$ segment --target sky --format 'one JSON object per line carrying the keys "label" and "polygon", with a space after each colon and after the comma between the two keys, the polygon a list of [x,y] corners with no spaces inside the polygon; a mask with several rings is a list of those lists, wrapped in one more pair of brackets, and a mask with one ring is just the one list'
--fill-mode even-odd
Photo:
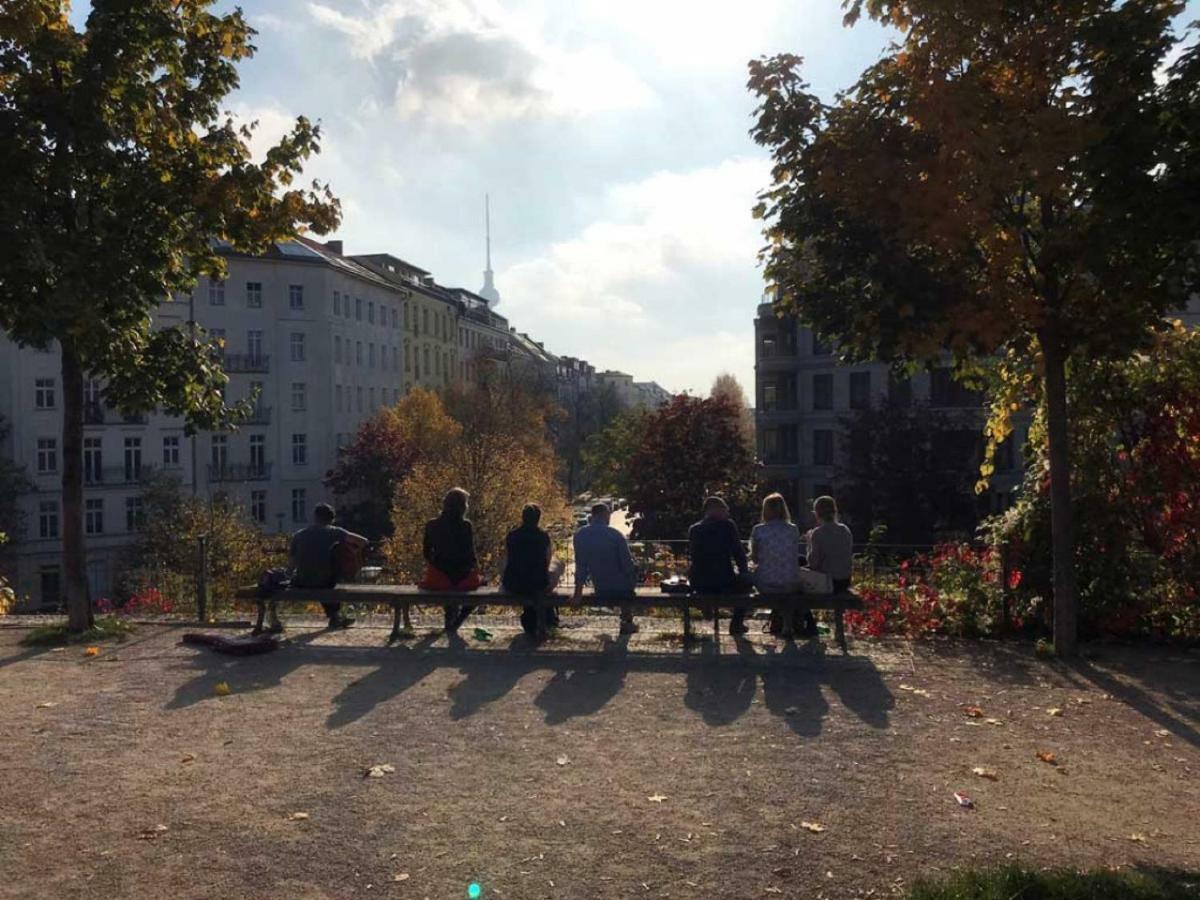
{"label": "sky", "polygon": [[235,115],[260,122],[256,146],[264,150],[298,114],[320,121],[324,146],[305,174],[328,182],[343,204],[344,222],[335,234],[350,252],[390,252],[431,271],[440,283],[479,290],[484,266],[484,194],[491,195],[493,264],[503,315],[556,354],[583,357],[599,368],[616,368],[675,391],[707,392],[717,373],[732,371],[753,395],[753,320],[763,287],[757,256],[762,234],[750,212],[757,193],[768,185],[768,158],[747,135],[755,102],[745,89],[747,60],[786,49],[808,58],[808,78],[823,95],[849,83],[884,47],[884,33],[870,23],[844,30],[837,0],[744,0],[738,3],[683,0],[253,0],[242,6],[257,34],[258,53],[241,70],[241,89],[228,99]]}
{"label": "sky", "polygon": [[[432,272],[441,284],[479,290],[484,266],[484,194],[491,196],[492,254],[502,314],[552,351],[658,382],[670,390],[706,393],[718,373],[731,371],[753,397],[753,319],[764,288],[757,257],[763,238],[750,209],[769,181],[767,155],[748,137],[755,101],[745,88],[748,59],[784,51],[804,56],[806,79],[824,98],[851,84],[894,36],[868,20],[846,30],[837,0],[243,0],[259,52],[241,66],[241,88],[228,99],[236,116],[259,123],[255,147],[265,151],[299,114],[321,123],[323,149],[305,173],[329,183],[343,204],[343,224],[336,233],[349,253],[390,252]],[[73,17],[86,18],[86,5],[79,4]]]}

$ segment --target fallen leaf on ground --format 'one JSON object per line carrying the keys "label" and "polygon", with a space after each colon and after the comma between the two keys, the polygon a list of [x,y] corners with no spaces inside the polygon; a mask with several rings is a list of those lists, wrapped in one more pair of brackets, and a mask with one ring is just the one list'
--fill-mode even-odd
{"label": "fallen leaf on ground", "polygon": [[400,882],[407,881],[411,876],[407,873],[400,873],[393,876],[393,882]]}
{"label": "fallen leaf on ground", "polygon": [[570,761],[568,756],[565,754],[557,756],[556,763],[559,766],[564,766],[568,765]]}
{"label": "fallen leaf on ground", "polygon": [[1002,726],[1004,721],[994,718],[985,718],[985,723],[990,725],[997,726]]}
{"label": "fallen leaf on ground", "polygon": [[85,656],[91,657],[98,656],[100,652],[99,647],[93,646],[88,646],[84,652]]}
{"label": "fallen leaf on ground", "polygon": [[292,821],[297,821],[308,820],[311,815],[307,812],[292,812],[287,818]]}
{"label": "fallen leaf on ground", "polygon": [[825,826],[816,822],[802,821],[799,826],[803,829],[813,833],[821,833],[827,830]]}
{"label": "fallen leaf on ground", "polygon": [[777,887],[769,886],[764,889],[765,893],[778,894],[782,894],[783,890]]}
{"label": "fallen leaf on ground", "polygon": [[194,762],[195,758],[194,754],[188,753],[182,756],[180,762],[184,764]]}
{"label": "fallen leaf on ground", "polygon": [[898,689],[912,693],[919,696],[926,697],[930,696],[927,690],[915,687],[905,684],[900,684]]}
{"label": "fallen leaf on ground", "polygon": [[970,718],[982,718],[984,714],[982,709],[977,706],[965,706],[961,709],[965,715]]}
{"label": "fallen leaf on ground", "polygon": [[1129,839],[1134,842],[1144,843],[1148,840],[1145,835],[1141,833],[1134,833],[1130,835]]}
{"label": "fallen leaf on ground", "polygon": [[56,702],[51,701],[41,702],[42,703],[37,704],[36,708],[41,709],[46,709],[55,707],[57,705]]}
{"label": "fallen leaf on ground", "polygon": [[222,697],[230,695],[232,691],[227,682],[222,681],[217,683],[214,687],[213,691],[216,696]]}
{"label": "fallen leaf on ground", "polygon": [[972,770],[973,774],[985,779],[997,782],[998,778],[997,774],[994,770],[983,767],[974,767]]}
{"label": "fallen leaf on ground", "polygon": [[388,774],[394,774],[395,768],[390,764],[379,764],[367,768],[363,777],[372,778],[381,778]]}
{"label": "fallen leaf on ground", "polygon": [[1170,734],[1169,730],[1165,729],[1159,729],[1154,732],[1155,735],[1159,737],[1168,737]]}
{"label": "fallen leaf on ground", "polygon": [[1047,710],[1048,715],[1055,717],[1059,717],[1063,716],[1063,710],[1060,708],[1051,708]]}
{"label": "fallen leaf on ground", "polygon": [[1036,758],[1043,762],[1053,766],[1057,766],[1057,759],[1055,754],[1051,752],[1040,751],[1036,753]]}
{"label": "fallen leaf on ground", "polygon": [[137,836],[139,840],[154,840],[169,830],[167,825],[162,824],[158,824],[150,828],[143,829]]}
{"label": "fallen leaf on ground", "polygon": [[652,795],[647,798],[650,802],[657,803],[661,803],[667,799],[667,796],[655,793],[657,794]]}

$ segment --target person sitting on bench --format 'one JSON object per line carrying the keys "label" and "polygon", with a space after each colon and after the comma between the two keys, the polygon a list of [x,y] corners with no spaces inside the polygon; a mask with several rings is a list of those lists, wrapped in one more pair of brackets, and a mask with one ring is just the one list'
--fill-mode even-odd
{"label": "person sitting on bench", "polygon": [[[692,525],[688,532],[689,548],[689,585],[694,593],[731,594],[750,593],[751,584],[746,551],[740,539],[736,524],[730,519],[728,506],[722,498],[713,495],[703,502],[703,520]],[[733,636],[744,635],[748,630],[744,622],[747,606],[740,606],[734,609],[728,632]]]}
{"label": "person sitting on bench", "polygon": [[[751,560],[754,565],[754,579],[756,587],[761,594],[782,594],[796,592],[800,585],[800,546],[801,536],[798,528],[793,524],[786,500],[781,493],[772,493],[763,500],[760,524],[755,525],[751,533]],[[789,638],[794,635],[796,623],[792,610],[774,610],[771,622],[771,631]],[[806,611],[803,631],[806,636],[816,636],[816,626],[811,613]]]}
{"label": "person sitting on bench", "polygon": [[[469,502],[469,492],[457,487],[450,490],[444,497],[442,511],[438,517],[427,522],[424,528],[423,555],[426,565],[424,576],[419,585],[422,589],[432,591],[474,591],[483,583],[478,570],[471,522],[466,518]],[[448,605],[445,610],[445,630],[452,633],[457,631],[475,607]]]}
{"label": "person sitting on bench", "polygon": [[[333,589],[338,581],[334,557],[336,545],[345,544],[357,549],[367,546],[368,540],[363,536],[333,525],[335,514],[333,507],[321,502],[313,511],[314,523],[293,534],[290,546],[290,557],[294,572],[289,588]],[[341,615],[341,602],[321,603],[328,618],[328,628],[348,628],[355,620]],[[283,630],[276,618],[272,623],[271,630]]]}
{"label": "person sitting on bench", "polygon": [[836,502],[832,496],[822,496],[815,500],[813,510],[818,524],[808,535],[809,548],[807,561],[809,569],[829,575],[834,595],[850,590],[853,555],[853,536],[849,528],[839,520]]}
{"label": "person sitting on bench", "polygon": [[[506,537],[506,557],[501,582],[505,591],[515,595],[528,596],[549,593],[556,587],[562,572],[562,564],[553,561],[553,547],[549,534],[539,527],[541,510],[537,504],[529,503],[523,508],[521,526],[510,531]],[[525,606],[520,618],[523,629],[528,636],[537,636],[537,607]],[[547,607],[545,626],[553,628],[560,624],[556,607]]]}
{"label": "person sitting on bench", "polygon": [[583,587],[591,579],[598,604],[619,607],[621,616],[620,635],[631,635],[640,630],[633,620],[632,609],[627,600],[634,599],[637,571],[627,540],[623,534],[609,525],[611,511],[605,503],[597,503],[592,507],[589,524],[577,531],[573,541],[575,560],[575,588],[572,602],[576,605],[581,604]]}

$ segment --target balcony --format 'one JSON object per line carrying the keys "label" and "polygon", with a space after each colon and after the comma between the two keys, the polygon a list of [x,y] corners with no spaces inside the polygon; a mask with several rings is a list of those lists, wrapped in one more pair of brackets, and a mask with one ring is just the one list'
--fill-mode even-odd
{"label": "balcony", "polygon": [[148,421],[148,417],[146,413],[132,413],[130,414],[125,414],[121,416],[121,423],[128,425],[146,425]]}
{"label": "balcony", "polygon": [[92,487],[102,486],[115,487],[144,484],[155,474],[156,470],[154,466],[146,464],[93,468],[89,469],[85,461],[84,472],[84,478],[85,486]]}
{"label": "balcony", "polygon": [[245,419],[243,424],[252,425],[269,425],[271,421],[272,407],[263,405],[256,404],[252,409],[248,417]]}
{"label": "balcony", "polygon": [[213,483],[226,482],[264,481],[271,478],[271,463],[223,463],[221,464],[209,464],[208,469],[208,480]]}
{"label": "balcony", "polygon": [[265,354],[223,354],[221,358],[222,367],[226,373],[268,373],[270,369],[270,356]]}

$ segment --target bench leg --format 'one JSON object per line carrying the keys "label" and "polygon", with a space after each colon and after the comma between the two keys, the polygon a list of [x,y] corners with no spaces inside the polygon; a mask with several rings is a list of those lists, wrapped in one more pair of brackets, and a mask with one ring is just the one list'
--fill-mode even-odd
{"label": "bench leg", "polygon": [[535,607],[536,613],[536,640],[539,642],[544,641],[548,635],[546,598],[540,597],[537,598]]}
{"label": "bench leg", "polygon": [[683,608],[683,626],[684,640],[685,644],[693,640],[693,637],[691,629],[691,624],[690,607],[686,605]]}
{"label": "bench leg", "polygon": [[837,642],[844,655],[848,653],[848,648],[845,633],[843,615],[843,610],[839,607],[834,610],[835,624],[835,633]]}
{"label": "bench leg", "polygon": [[714,604],[713,611],[714,612],[713,617],[714,639],[719,642],[719,633],[720,611],[719,604]]}

